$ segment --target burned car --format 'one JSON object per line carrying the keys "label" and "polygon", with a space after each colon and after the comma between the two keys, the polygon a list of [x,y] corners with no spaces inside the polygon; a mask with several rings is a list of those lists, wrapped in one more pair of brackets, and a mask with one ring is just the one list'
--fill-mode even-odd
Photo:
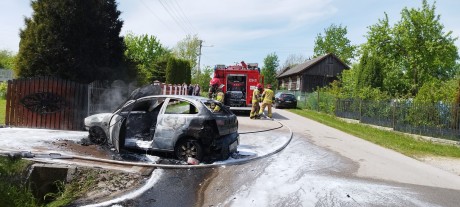
{"label": "burned car", "polygon": [[[107,143],[113,145],[116,150],[119,151],[125,148],[136,148],[155,151],[173,152],[179,159],[184,160],[190,157],[200,160],[204,157],[210,157],[211,159],[222,160],[227,159],[231,153],[235,152],[239,143],[238,124],[237,118],[228,108],[217,101],[202,97],[194,96],[154,95],[127,101],[113,113],[107,113],[97,114],[87,117],[84,121],[86,129],[89,130],[89,137],[92,142],[99,144]],[[216,112],[213,110],[216,105],[220,106],[220,110]]]}

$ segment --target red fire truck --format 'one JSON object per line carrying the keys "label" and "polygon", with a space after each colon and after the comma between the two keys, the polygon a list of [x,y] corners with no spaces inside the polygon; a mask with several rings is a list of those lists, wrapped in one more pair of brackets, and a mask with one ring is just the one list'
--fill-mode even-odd
{"label": "red fire truck", "polygon": [[223,65],[215,65],[214,71],[213,78],[217,78],[224,86],[222,89],[225,94],[224,104],[233,108],[237,107],[241,109],[240,107],[250,107],[252,104],[252,97],[253,91],[256,87],[257,83],[263,83],[263,77],[260,73],[260,69],[257,63],[249,63],[247,64],[243,61],[239,64],[229,66]]}

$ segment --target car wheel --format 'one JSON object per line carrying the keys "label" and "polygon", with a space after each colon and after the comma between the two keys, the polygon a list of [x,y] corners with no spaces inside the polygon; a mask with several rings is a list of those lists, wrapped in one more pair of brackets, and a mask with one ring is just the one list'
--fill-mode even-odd
{"label": "car wheel", "polygon": [[101,145],[106,143],[107,141],[107,137],[104,131],[101,127],[94,126],[89,129],[89,137],[90,141],[94,143],[95,144]]}
{"label": "car wheel", "polygon": [[190,139],[186,139],[179,141],[175,148],[175,153],[178,159],[186,161],[189,156],[198,160],[201,160],[203,156],[202,147],[200,143],[198,141]]}

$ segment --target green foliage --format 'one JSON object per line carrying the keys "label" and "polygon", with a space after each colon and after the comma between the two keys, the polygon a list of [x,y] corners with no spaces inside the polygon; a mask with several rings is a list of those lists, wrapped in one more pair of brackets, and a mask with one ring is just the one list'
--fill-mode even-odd
{"label": "green foliage", "polygon": [[411,90],[413,94],[417,93],[419,88],[425,83],[435,79],[446,80],[453,77],[454,73],[453,69],[458,58],[458,52],[455,44],[456,38],[451,37],[453,32],[443,33],[444,26],[440,22],[440,16],[435,14],[435,6],[429,4],[424,0],[422,4],[422,8],[416,9],[410,9],[404,8],[401,13],[402,15],[401,20],[394,26],[394,43],[397,50],[401,51],[399,55],[400,61],[406,70],[406,74],[411,80]]}
{"label": "green foliage", "polygon": [[6,97],[8,83],[6,81],[4,82],[0,82],[0,100],[3,99],[7,98]]}
{"label": "green foliage", "polygon": [[191,68],[195,68],[197,63],[198,58],[200,54],[200,46],[202,42],[203,41],[199,40],[198,36],[196,34],[194,35],[187,35],[184,39],[177,43],[178,44],[174,47],[173,52],[174,53],[176,57],[187,60],[190,62],[190,66]]}
{"label": "green foliage", "polygon": [[14,69],[14,65],[16,56],[10,51],[6,50],[0,50],[0,69]]}
{"label": "green foliage", "polygon": [[320,32],[317,36],[315,40],[314,52],[314,56],[316,57],[330,53],[333,53],[348,65],[349,65],[354,57],[356,46],[352,45],[351,44],[350,40],[346,37],[347,33],[347,28],[340,25],[338,26],[333,24],[324,30],[324,37]]}
{"label": "green foliage", "polygon": [[1,206],[19,206],[32,207],[39,206],[27,184],[22,181],[25,179],[26,173],[28,168],[31,163],[28,161],[20,159],[10,159],[7,157],[0,156],[0,196],[2,199]]}
{"label": "green foliage", "polygon": [[86,175],[71,181],[70,183],[66,183],[59,181],[55,183],[58,188],[58,193],[48,193],[45,197],[50,197],[54,199],[54,201],[46,205],[48,207],[53,207],[66,206],[76,199],[82,196],[91,188],[96,184],[97,172],[88,169],[86,170],[82,170],[81,174]]}
{"label": "green foliage", "polygon": [[0,99],[0,125],[5,124],[6,108],[6,100],[1,98]]}
{"label": "green foliage", "polygon": [[270,53],[272,54],[268,54],[264,59],[264,65],[261,71],[262,75],[264,76],[264,80],[265,84],[271,84],[272,86],[272,88],[277,88],[277,85],[276,72],[279,65],[279,60],[277,55],[275,54],[277,53]]}
{"label": "green foliage", "polygon": [[119,18],[120,14],[115,0],[99,1],[92,0],[88,1],[70,0],[66,1],[36,0],[31,3],[34,12],[31,18],[25,18],[25,28],[19,32],[21,38],[19,52],[17,56],[17,73],[19,77],[28,77],[46,75],[50,75],[81,82],[91,82],[95,80],[116,79],[126,79],[132,74],[129,67],[123,61],[123,53],[124,49],[123,38],[119,36],[123,23]]}
{"label": "green foliage", "polygon": [[359,71],[357,79],[357,85],[358,89],[361,88],[367,87],[376,88],[382,88],[383,84],[383,76],[382,71],[383,65],[378,58],[377,58],[373,56],[369,56],[367,52],[361,57],[361,60],[359,64]]}
{"label": "green foliage", "polygon": [[355,95],[357,87],[357,81],[359,69],[359,65],[357,64],[353,64],[351,68],[348,70],[344,70],[339,77],[339,81],[334,81],[331,85],[331,93],[337,98],[342,98],[340,99],[356,97],[355,96]]}
{"label": "green foliage", "polygon": [[137,72],[137,81],[139,85],[145,85],[150,83],[156,80],[163,82],[165,81],[165,72],[167,63],[167,59],[171,52],[166,48],[157,40],[155,36],[141,35],[137,36],[129,32],[124,38],[124,42],[126,46],[126,49],[124,53],[126,58],[133,62],[136,66]]}
{"label": "green foliage", "polygon": [[384,19],[380,19],[378,23],[369,27],[367,38],[367,43],[363,45],[363,57],[367,56],[379,61],[374,65],[379,65],[383,75],[383,85],[382,90],[386,91],[394,96],[409,94],[416,95],[421,87],[426,83],[437,79],[445,81],[453,78],[458,71],[456,61],[458,58],[458,52],[454,43],[458,39],[452,37],[452,32],[443,32],[444,27],[440,22],[440,16],[435,14],[435,5],[430,5],[424,0],[422,3],[422,8],[414,9],[404,8],[401,13],[401,19],[391,28],[386,13]]}
{"label": "green foliage", "polygon": [[459,79],[455,79],[444,82],[437,80],[427,82],[421,87],[417,95],[414,99],[414,103],[432,104],[440,102],[448,103],[450,104],[455,102],[456,92],[459,91],[458,83]]}
{"label": "green foliage", "polygon": [[172,57],[169,57],[166,69],[166,83],[175,84],[180,84],[184,83],[189,84],[191,83],[191,69],[190,62],[187,60],[175,58],[176,57],[170,56]]}
{"label": "green foliage", "polygon": [[[408,115],[405,121],[415,126],[432,127],[441,127],[445,128],[450,126],[450,122],[445,120],[452,119],[456,119],[457,114],[456,109],[451,107],[456,99],[456,92],[459,91],[458,80],[451,80],[446,82],[434,81],[426,82],[420,89],[418,94],[413,100],[413,106],[409,108]],[[452,116],[452,111],[456,114]]]}
{"label": "green foliage", "polygon": [[207,92],[209,89],[209,82],[213,73],[213,69],[209,66],[206,66],[205,68],[200,71],[197,71],[197,72],[193,74],[192,81],[192,83],[201,85],[200,86],[201,93],[202,92]]}

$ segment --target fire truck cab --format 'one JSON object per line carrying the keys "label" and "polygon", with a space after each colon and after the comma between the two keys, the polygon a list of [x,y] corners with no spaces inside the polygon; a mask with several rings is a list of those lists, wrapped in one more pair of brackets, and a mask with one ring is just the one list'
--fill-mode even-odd
{"label": "fire truck cab", "polygon": [[243,60],[241,63],[229,66],[223,65],[215,65],[213,77],[219,79],[220,83],[224,84],[223,91],[225,93],[224,104],[231,107],[250,107],[252,104],[252,97],[253,91],[256,87],[257,83],[263,83],[263,77],[260,73],[260,69],[257,63],[250,63],[246,64]]}

